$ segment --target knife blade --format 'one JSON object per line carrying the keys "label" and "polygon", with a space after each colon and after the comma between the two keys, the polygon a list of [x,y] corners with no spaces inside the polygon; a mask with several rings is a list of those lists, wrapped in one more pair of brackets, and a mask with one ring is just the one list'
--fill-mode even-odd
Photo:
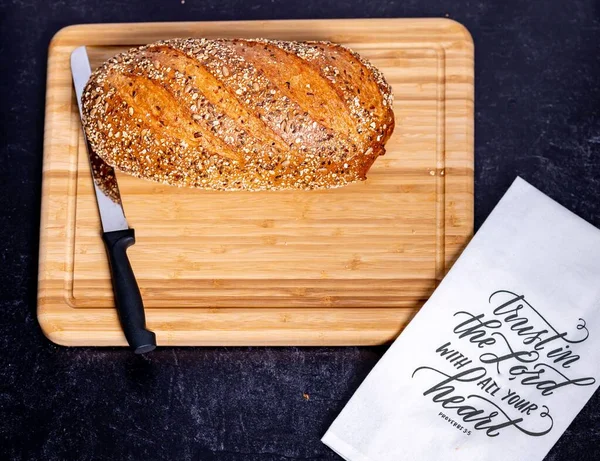
{"label": "knife blade", "polygon": [[103,232],[102,236],[107,253],[110,268],[116,307],[122,328],[129,344],[137,354],[149,352],[157,347],[155,333],[146,329],[145,315],[142,297],[126,251],[135,241],[135,230],[130,228],[126,219],[114,169],[103,161],[93,150],[88,141],[83,125],[84,116],[82,108],[82,96],[86,85],[91,75],[91,69],[86,48],[82,46],[75,49],[71,55],[71,67],[77,102],[82,123],[82,130],[89,158],[96,199],[101,220]]}

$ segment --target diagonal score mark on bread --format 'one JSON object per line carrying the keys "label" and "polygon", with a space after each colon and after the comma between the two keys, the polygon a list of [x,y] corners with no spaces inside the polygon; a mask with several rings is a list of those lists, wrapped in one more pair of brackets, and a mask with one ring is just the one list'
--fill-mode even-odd
{"label": "diagonal score mark on bread", "polygon": [[337,131],[339,137],[345,137],[354,145],[358,144],[358,138],[356,130],[349,113],[349,109],[328,81],[317,71],[304,60],[294,54],[277,47],[269,47],[259,42],[234,41],[230,43],[238,54],[255,67],[260,69],[269,81],[281,91],[290,101],[294,101],[302,112],[306,112],[312,120],[332,131]]}
{"label": "diagonal score mark on bread", "polygon": [[146,130],[152,130],[156,135],[157,139],[184,142],[191,147],[207,151],[219,152],[223,156],[236,161],[243,162],[243,156],[238,152],[230,148],[225,142],[210,131],[208,122],[203,119],[195,120],[189,106],[180,103],[169,89],[152,80],[140,75],[127,75],[116,73],[110,75],[107,81],[115,87],[130,87],[136,89],[129,92],[120,92],[115,96],[117,104],[120,97],[128,107],[136,107],[137,112],[150,115],[142,119]]}
{"label": "diagonal score mark on bread", "polygon": [[[288,149],[287,145],[281,136],[249,109],[235,92],[225,84],[226,77],[219,78],[211,73],[202,62],[196,60],[179,50],[162,46],[158,46],[142,53],[154,63],[159,62],[160,69],[168,69],[169,74],[179,72],[187,76],[184,81],[185,85],[176,85],[182,80],[172,79],[174,83],[171,87],[180,99],[186,100],[189,105],[195,104],[196,108],[195,114],[199,112],[202,107],[209,106],[220,116],[228,117],[236,124],[238,129],[247,133],[261,133],[261,143],[271,144],[278,149]],[[207,119],[211,122],[210,117],[195,117],[194,120]],[[193,99],[194,93],[198,93],[198,98]]]}

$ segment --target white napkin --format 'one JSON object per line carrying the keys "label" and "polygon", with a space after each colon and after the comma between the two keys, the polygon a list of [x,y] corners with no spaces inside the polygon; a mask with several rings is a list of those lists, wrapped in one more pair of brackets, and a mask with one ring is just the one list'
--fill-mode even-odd
{"label": "white napkin", "polygon": [[600,384],[600,231],[550,199],[518,177],[429,300],[372,371],[324,436],[322,441],[348,461],[444,460],[531,461],[542,460]]}

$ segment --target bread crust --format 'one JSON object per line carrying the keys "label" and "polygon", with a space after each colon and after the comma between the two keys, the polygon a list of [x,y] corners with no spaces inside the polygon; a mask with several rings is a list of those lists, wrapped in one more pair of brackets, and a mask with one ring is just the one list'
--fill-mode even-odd
{"label": "bread crust", "polygon": [[347,48],[327,42],[286,42],[260,39],[241,40],[171,39],[132,49],[110,59],[92,74],[82,96],[85,130],[91,146],[99,156],[116,169],[135,176],[173,185],[219,190],[271,190],[331,188],[362,180],[376,158],[384,153],[384,145],[394,129],[391,88],[377,69]]}

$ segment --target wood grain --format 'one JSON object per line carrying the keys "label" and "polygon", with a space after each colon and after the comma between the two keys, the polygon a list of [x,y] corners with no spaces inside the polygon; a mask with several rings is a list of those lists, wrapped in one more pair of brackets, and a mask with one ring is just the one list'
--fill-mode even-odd
{"label": "wood grain", "polygon": [[392,341],[425,301],[471,237],[473,228],[473,42],[462,25],[447,19],[378,19],[370,20],[335,20],[81,25],[61,29],[49,46],[38,296],[38,317],[45,334],[54,342],[65,345],[126,345],[114,308],[107,262],[100,236],[100,224],[70,75],[69,58],[74,47],[87,44],[93,67],[127,47],[173,37],[260,37],[290,40],[329,40],[350,46],[382,70],[394,90],[396,129],[386,147],[388,153],[374,164],[365,182],[334,190],[271,192],[214,192],[165,186],[124,175],[118,177],[128,221],[136,229],[137,243],[128,251],[145,301],[149,328],[156,332],[159,345],[330,345],[377,344]]}

